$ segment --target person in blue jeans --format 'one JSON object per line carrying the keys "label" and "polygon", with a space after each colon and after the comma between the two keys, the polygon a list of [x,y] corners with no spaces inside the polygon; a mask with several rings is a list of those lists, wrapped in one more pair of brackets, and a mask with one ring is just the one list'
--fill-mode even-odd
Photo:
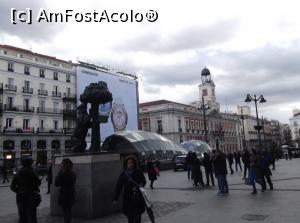
{"label": "person in blue jeans", "polygon": [[227,172],[226,159],[226,155],[219,150],[216,150],[216,155],[213,161],[213,165],[215,174],[218,180],[218,184],[219,188],[218,195],[220,195],[221,196],[229,193],[229,191],[227,179]]}

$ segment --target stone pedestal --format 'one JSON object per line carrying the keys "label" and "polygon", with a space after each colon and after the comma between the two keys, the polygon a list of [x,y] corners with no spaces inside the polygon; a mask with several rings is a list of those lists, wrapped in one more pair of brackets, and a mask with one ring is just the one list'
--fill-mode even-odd
{"label": "stone pedestal", "polygon": [[79,155],[70,156],[66,155],[61,157],[55,157],[53,164],[53,182],[51,190],[51,215],[56,216],[62,216],[62,208],[58,204],[59,187],[55,187],[55,177],[58,173],[61,162],[63,158],[70,158],[74,164],[73,169],[77,176],[75,189],[76,191],[76,201],[73,207],[72,212],[73,217],[92,218],[100,217],[117,212],[121,211],[121,198],[117,204],[112,203],[115,188],[117,180],[123,169],[119,154],[89,154],[77,156]]}

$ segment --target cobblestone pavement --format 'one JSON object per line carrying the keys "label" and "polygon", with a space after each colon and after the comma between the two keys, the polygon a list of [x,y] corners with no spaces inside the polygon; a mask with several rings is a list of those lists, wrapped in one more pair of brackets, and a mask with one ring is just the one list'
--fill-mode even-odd
{"label": "cobblestone pavement", "polygon": [[[173,212],[180,210],[180,209],[188,207],[191,204],[187,202],[164,202],[156,201],[158,202],[153,202],[154,209],[153,209],[155,217],[158,218],[170,213]],[[81,222],[90,223],[94,223],[98,222],[105,223],[121,223],[126,222],[126,218],[121,213],[113,215],[104,218],[92,219],[75,219],[71,222],[76,223],[83,223]],[[48,208],[42,208],[38,210],[38,222],[47,223],[54,223],[61,222],[64,220],[60,217],[54,217],[49,215],[50,209]],[[0,218],[0,222],[3,223],[16,223],[18,220],[18,216],[15,212],[14,214],[10,214],[5,216],[1,216]],[[149,220],[147,215],[146,212],[143,216],[142,222],[148,222]]]}
{"label": "cobblestone pavement", "polygon": [[[192,188],[192,182],[187,180],[186,172],[182,171],[175,172],[171,171],[162,171],[158,180],[154,184],[155,189],[147,191],[149,195],[154,202],[154,214],[156,218],[156,222],[163,223],[215,223],[245,223],[249,222],[258,223],[298,223],[300,218],[300,159],[296,159],[289,161],[283,160],[277,161],[276,170],[272,171],[272,179],[274,183],[274,191],[260,192],[254,196],[250,194],[251,190],[251,186],[245,185],[242,179],[243,174],[240,170],[232,175],[228,175],[230,194],[222,197],[216,196],[217,191],[217,187],[201,188]],[[0,223],[17,223],[17,210],[15,202],[15,195],[12,193],[8,186],[0,187]],[[39,223],[50,223],[63,222],[62,218],[49,216],[49,205],[50,207],[49,195],[45,195],[46,189],[45,181],[41,187],[42,198],[42,202],[38,210]],[[74,219],[73,223],[79,223],[83,222],[92,223],[96,222],[111,223],[116,223],[127,222],[123,215],[120,213],[99,219],[88,220],[86,219]],[[148,216],[144,213],[142,222],[149,222]],[[261,186],[257,186],[259,190]]]}

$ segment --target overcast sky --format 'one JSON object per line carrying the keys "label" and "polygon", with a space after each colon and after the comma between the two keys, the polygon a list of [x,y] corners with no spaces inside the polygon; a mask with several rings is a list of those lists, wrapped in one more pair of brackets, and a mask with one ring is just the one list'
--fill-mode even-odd
{"label": "overcast sky", "polygon": [[[262,0],[243,1],[239,0],[199,0],[195,1],[157,0],[146,1],[142,0],[111,1],[91,0],[72,0],[68,1],[54,0],[21,0],[0,0],[0,39],[1,43],[28,49],[40,53],[75,62],[79,59],[100,65],[108,65],[128,72],[137,74],[139,78],[140,101],[144,102],[161,99],[165,99],[185,103],[197,100],[198,90],[197,86],[201,83],[201,71],[205,66],[210,69],[216,86],[217,101],[221,104],[221,110],[236,111],[236,105],[245,105],[244,100],[247,93],[259,95],[263,94],[268,103],[258,105],[259,114],[271,119],[276,119],[287,124],[292,114],[292,109],[300,107],[300,15],[297,1],[285,0],[276,1]],[[159,16],[157,22],[125,23],[45,23],[39,24],[34,20],[32,25],[24,24],[13,25],[10,21],[10,8],[22,10],[26,8],[32,8],[34,17],[40,8],[53,12],[62,12],[68,9],[80,12],[89,12],[107,10],[111,12],[127,12],[132,9],[137,12],[147,12],[147,10],[156,10]],[[250,103],[254,115],[254,103]]]}

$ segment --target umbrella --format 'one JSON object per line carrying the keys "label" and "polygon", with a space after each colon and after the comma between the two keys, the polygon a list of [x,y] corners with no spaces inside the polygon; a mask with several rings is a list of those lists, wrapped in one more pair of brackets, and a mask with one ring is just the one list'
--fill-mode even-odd
{"label": "umbrella", "polygon": [[153,212],[152,207],[153,207],[152,203],[148,197],[146,193],[144,188],[142,187],[140,187],[140,190],[142,195],[145,202],[145,205],[147,213],[151,221],[151,223],[155,223],[154,213]]}
{"label": "umbrella", "polygon": [[151,223],[155,223],[155,220],[152,208],[151,207],[147,208],[149,207],[146,207],[146,210],[149,217],[151,221]]}

